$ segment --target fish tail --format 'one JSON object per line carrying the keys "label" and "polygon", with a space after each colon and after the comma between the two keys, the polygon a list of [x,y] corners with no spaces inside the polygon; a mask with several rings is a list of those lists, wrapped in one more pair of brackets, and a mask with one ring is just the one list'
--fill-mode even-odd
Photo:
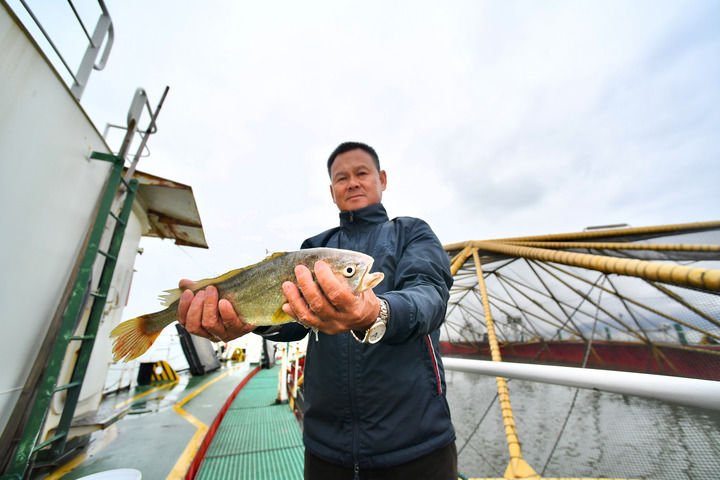
{"label": "fish tail", "polygon": [[161,333],[164,327],[175,321],[175,309],[167,309],[159,312],[143,315],[121,323],[114,328],[110,334],[111,337],[115,337],[113,348],[113,358],[115,362],[121,360],[128,361],[137,358],[147,351]]}

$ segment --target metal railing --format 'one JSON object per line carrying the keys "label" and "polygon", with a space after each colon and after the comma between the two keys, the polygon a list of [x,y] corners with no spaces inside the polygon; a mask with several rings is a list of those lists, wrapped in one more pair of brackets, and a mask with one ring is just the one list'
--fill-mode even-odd
{"label": "metal railing", "polygon": [[[86,38],[89,42],[78,69],[74,71],[46,29],[25,0],[19,0],[23,7],[52,49],[59,60],[63,65],[72,78],[73,82],[70,88],[74,97],[79,101],[86,86],[92,70],[102,70],[105,66],[114,41],[114,29],[109,13],[103,0],[98,0],[101,13],[91,36],[72,1],[68,0],[69,5]],[[104,44],[104,47],[101,54],[101,48]]]}

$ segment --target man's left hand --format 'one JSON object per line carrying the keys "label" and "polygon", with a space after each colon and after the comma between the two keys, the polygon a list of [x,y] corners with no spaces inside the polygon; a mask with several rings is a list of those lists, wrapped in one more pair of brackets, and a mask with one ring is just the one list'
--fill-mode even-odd
{"label": "man's left hand", "polygon": [[345,280],[335,276],[330,267],[324,261],[317,261],[314,266],[314,272],[318,283],[314,281],[311,271],[303,265],[295,266],[295,273],[297,280],[297,285],[291,282],[284,282],[282,288],[288,303],[283,305],[283,311],[307,327],[314,327],[327,334],[336,334],[352,330],[363,331],[370,327],[379,314],[380,310],[379,301],[372,290],[368,289],[357,295],[352,291]]}

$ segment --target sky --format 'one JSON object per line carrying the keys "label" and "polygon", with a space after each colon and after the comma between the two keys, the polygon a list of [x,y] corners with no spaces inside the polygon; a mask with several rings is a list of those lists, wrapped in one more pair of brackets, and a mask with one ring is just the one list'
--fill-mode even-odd
{"label": "sky", "polygon": [[[155,106],[166,86],[171,87],[149,145],[151,155],[141,160],[137,169],[192,186],[210,249],[177,247],[171,240],[143,239],[125,318],[160,309],[155,296],[182,278],[204,278],[259,261],[269,252],[297,249],[303,239],[338,224],[337,211],[330,198],[325,160],[338,143],[349,140],[365,141],[376,149],[389,180],[383,201],[391,217],[407,215],[426,219],[444,244],[468,240],[578,231],[588,226],[623,223],[640,226],[720,219],[720,7],[720,3],[696,1],[394,1],[271,2],[105,0],[116,34],[106,69],[93,73],[80,103],[101,132],[107,123],[123,123],[135,88],[144,87]],[[98,14],[97,4],[77,1],[79,11],[92,26]],[[70,24],[57,30],[63,42],[73,48]],[[117,150],[121,137],[110,135],[108,143]]]}

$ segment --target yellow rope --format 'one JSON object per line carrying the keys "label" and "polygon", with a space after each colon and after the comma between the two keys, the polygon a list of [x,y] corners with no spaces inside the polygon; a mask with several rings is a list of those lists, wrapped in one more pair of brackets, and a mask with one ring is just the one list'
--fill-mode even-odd
{"label": "yellow rope", "polygon": [[[519,479],[523,478],[530,479],[539,478],[538,474],[532,468],[523,458],[515,424],[506,380],[502,377],[496,377],[497,386],[510,457],[510,461],[505,473],[505,479]],[[485,317],[492,360],[496,362],[502,361],[490,308],[480,260],[476,249],[472,249],[472,254],[475,264]]]}
{"label": "yellow rope", "polygon": [[598,255],[586,254],[563,251],[557,251],[539,248],[518,246],[488,241],[476,242],[475,247],[480,249],[517,257],[530,258],[543,261],[552,262],[610,273],[633,276],[653,281],[657,281],[712,291],[720,291],[720,270],[697,268],[655,262]]}
{"label": "yellow rope", "polygon": [[659,236],[682,232],[693,231],[700,231],[716,229],[720,229],[720,221],[710,221],[706,222],[698,222],[655,226],[598,230],[569,233],[555,234],[498,239],[497,241],[555,241],[613,237],[658,235]]}
{"label": "yellow rope", "polygon": [[506,241],[505,243],[521,246],[546,248],[551,249],[596,249],[619,250],[639,250],[662,251],[699,252],[720,252],[720,245],[708,244],[655,244],[641,243],[619,242],[550,242],[528,241]]}

